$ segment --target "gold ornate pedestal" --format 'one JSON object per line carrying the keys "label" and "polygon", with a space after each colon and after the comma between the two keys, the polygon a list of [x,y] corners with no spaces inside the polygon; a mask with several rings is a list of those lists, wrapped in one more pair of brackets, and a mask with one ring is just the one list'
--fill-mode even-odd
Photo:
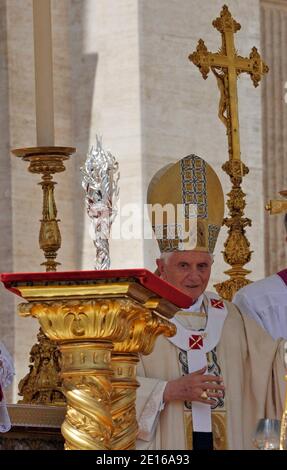
{"label": "gold ornate pedestal", "polygon": [[66,449],[83,450],[134,449],[137,432],[135,405],[137,383],[136,378],[136,367],[139,353],[150,354],[158,334],[171,335],[175,333],[175,327],[167,321],[179,308],[142,286],[136,278],[117,278],[104,280],[105,272],[92,271],[89,278],[85,272],[74,273],[74,280],[69,279],[71,273],[48,273],[29,275],[27,281],[20,280],[10,283],[9,287],[28,301],[19,305],[19,314],[24,317],[31,316],[37,318],[45,335],[59,346],[62,355],[61,374],[63,381],[63,390],[67,403],[67,412],[62,428]]}

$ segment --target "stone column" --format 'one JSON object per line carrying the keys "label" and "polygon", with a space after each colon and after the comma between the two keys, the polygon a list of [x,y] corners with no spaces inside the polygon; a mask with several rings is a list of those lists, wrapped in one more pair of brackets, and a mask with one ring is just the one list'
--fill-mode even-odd
{"label": "stone column", "polygon": [[[287,2],[283,0],[261,0],[261,31],[262,53],[271,68],[262,88],[263,122],[263,151],[264,173],[264,201],[277,197],[280,190],[286,189],[287,179],[287,88],[287,58],[286,54],[287,34]],[[286,235],[283,222],[283,215],[272,216],[265,214],[265,253],[266,275],[270,274],[286,267],[287,263],[287,255],[286,246],[284,242]]]}

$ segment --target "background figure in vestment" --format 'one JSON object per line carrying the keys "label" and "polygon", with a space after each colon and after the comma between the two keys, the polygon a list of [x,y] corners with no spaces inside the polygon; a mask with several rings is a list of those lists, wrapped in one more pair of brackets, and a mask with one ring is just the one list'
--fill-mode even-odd
{"label": "background figure in vestment", "polygon": [[[236,294],[233,300],[240,310],[244,312],[259,323],[274,339],[282,337],[287,339],[287,267],[281,271],[266,278],[252,283],[239,290]],[[284,223],[287,235],[287,214],[285,214]]]}

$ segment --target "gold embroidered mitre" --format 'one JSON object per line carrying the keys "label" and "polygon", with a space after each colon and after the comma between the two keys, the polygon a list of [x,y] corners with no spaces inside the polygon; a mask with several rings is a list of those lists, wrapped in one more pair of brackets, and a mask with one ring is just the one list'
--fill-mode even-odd
{"label": "gold embroidered mitre", "polygon": [[217,175],[210,165],[201,158],[193,154],[185,157],[176,163],[167,165],[156,173],[149,184],[147,199],[150,218],[152,222],[152,227],[158,242],[161,252],[185,250],[195,250],[213,253],[224,215],[224,196],[220,181]]}

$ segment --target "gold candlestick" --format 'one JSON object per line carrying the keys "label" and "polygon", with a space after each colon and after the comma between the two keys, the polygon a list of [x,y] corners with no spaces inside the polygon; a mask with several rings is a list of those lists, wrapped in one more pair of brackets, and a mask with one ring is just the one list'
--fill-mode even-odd
{"label": "gold candlestick", "polygon": [[27,170],[32,173],[42,174],[42,180],[39,184],[42,186],[43,194],[43,207],[40,231],[39,236],[39,244],[45,255],[46,261],[41,264],[45,266],[47,271],[57,271],[57,265],[61,264],[56,262],[57,252],[61,245],[61,236],[58,224],[57,211],[54,195],[54,187],[56,183],[53,179],[53,174],[65,171],[64,161],[69,159],[70,155],[74,154],[77,149],[69,147],[37,147],[33,148],[23,148],[11,150],[15,156],[20,157],[25,161],[31,162]]}
{"label": "gold candlestick", "polygon": [[[39,244],[44,253],[46,260],[42,265],[46,266],[46,271],[56,271],[57,267],[60,263],[56,262],[57,252],[61,245],[61,236],[58,224],[57,211],[54,195],[54,187],[56,183],[53,179],[53,174],[65,171],[65,167],[63,162],[69,159],[70,155],[74,153],[77,149],[69,147],[36,147],[34,148],[23,148],[11,150],[13,154],[30,163],[28,168],[28,172],[42,174],[42,180],[39,184],[42,186],[43,194],[43,206],[41,223],[39,237]],[[19,395],[24,397],[19,403],[56,404],[62,404],[66,401],[61,389],[61,381],[58,375],[60,356],[57,345],[49,340],[40,329],[38,336],[38,343],[34,344],[30,352],[31,360],[30,371],[19,383]]]}

